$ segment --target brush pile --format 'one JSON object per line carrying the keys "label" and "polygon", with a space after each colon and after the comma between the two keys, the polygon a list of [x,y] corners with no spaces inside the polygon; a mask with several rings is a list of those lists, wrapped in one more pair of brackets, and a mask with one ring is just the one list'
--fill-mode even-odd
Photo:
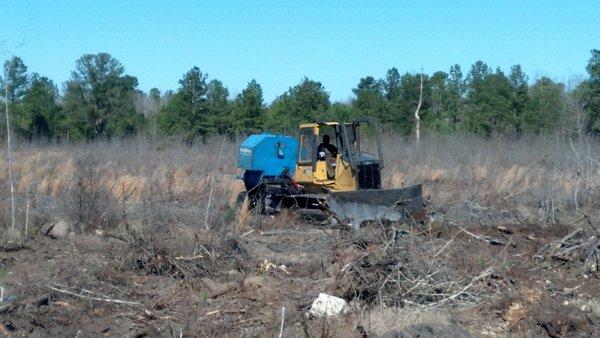
{"label": "brush pile", "polygon": [[542,246],[534,257],[536,259],[540,261],[546,261],[546,267],[558,264],[568,265],[575,271],[578,276],[588,277],[594,275],[598,275],[598,269],[600,261],[600,239],[598,235],[590,235],[583,230],[583,228],[578,228],[562,238],[551,243]]}
{"label": "brush pile", "polygon": [[381,226],[361,229],[357,232],[349,234],[348,245],[344,245],[344,250],[338,255],[342,267],[337,276],[337,284],[346,299],[359,299],[367,303],[402,307],[408,304],[431,305],[443,304],[450,301],[471,302],[479,300],[489,289],[483,281],[490,275],[498,265],[498,259],[486,258],[474,265],[459,257],[468,245],[487,246],[486,242],[471,241],[465,242],[457,240],[458,235],[466,237],[460,229],[451,237],[451,229],[404,229],[398,228],[392,229]]}

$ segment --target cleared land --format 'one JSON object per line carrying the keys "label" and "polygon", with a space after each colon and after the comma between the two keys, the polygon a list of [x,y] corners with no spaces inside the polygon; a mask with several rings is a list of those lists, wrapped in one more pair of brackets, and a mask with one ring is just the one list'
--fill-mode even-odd
{"label": "cleared land", "polygon": [[[0,284],[4,289],[4,302],[0,303],[0,332],[13,336],[79,335],[84,336],[212,336],[217,335],[278,336],[284,307],[283,336],[476,336],[497,335],[600,336],[600,210],[600,144],[590,141],[572,141],[553,137],[514,140],[453,136],[424,139],[419,145],[389,136],[384,143],[387,163],[384,184],[389,187],[423,183],[432,221],[422,224],[368,224],[356,232],[285,214],[272,217],[240,212],[235,200],[242,188],[235,176],[236,142],[218,139],[205,145],[192,146],[136,140],[75,145],[22,145],[14,154],[15,183],[18,193],[18,223],[12,231],[7,176],[2,177]],[[348,314],[335,318],[315,320],[304,315],[320,291],[346,299],[351,306]],[[0,172],[6,172],[6,162],[1,162]]]}

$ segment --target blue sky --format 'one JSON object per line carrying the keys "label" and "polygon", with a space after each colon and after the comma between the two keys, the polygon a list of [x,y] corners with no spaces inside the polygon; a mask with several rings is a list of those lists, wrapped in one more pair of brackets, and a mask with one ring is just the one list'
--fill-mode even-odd
{"label": "blue sky", "polygon": [[600,48],[600,1],[270,1],[45,1],[3,0],[0,22],[0,58],[5,59],[12,54],[22,57],[30,70],[52,78],[59,86],[69,78],[77,58],[86,53],[108,52],[124,64],[127,74],[137,76],[140,89],[147,91],[154,86],[162,90],[177,88],[179,78],[195,64],[211,78],[221,79],[235,95],[254,77],[262,85],[266,101],[270,101],[306,76],[322,82],[333,100],[347,100],[361,77],[368,75],[382,78],[392,65],[404,72],[448,70],[451,65],[459,63],[465,74],[473,62],[480,58],[494,68],[499,66],[507,72],[512,64],[520,63],[531,80],[544,75],[566,83],[573,76],[584,75],[590,48]]}

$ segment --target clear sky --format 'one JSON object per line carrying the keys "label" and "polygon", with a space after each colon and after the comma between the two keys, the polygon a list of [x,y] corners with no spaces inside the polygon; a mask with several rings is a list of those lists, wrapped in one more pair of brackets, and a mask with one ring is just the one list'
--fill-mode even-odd
{"label": "clear sky", "polygon": [[140,89],[147,91],[151,88],[176,89],[181,76],[195,64],[211,78],[222,80],[234,96],[254,77],[262,85],[266,100],[270,101],[306,76],[322,82],[333,100],[347,100],[361,77],[371,75],[380,78],[393,65],[403,72],[448,70],[455,63],[461,64],[465,75],[473,61],[481,59],[494,68],[499,66],[507,72],[512,64],[520,63],[531,80],[544,75],[566,83],[572,76],[583,75],[592,48],[600,48],[600,0],[582,1],[296,1],[120,1],[98,0],[60,1],[2,0],[0,18],[0,58],[5,59],[12,54],[21,56],[30,70],[52,78],[59,86],[69,78],[77,58],[86,53],[108,52],[124,64],[127,74],[137,76]]}

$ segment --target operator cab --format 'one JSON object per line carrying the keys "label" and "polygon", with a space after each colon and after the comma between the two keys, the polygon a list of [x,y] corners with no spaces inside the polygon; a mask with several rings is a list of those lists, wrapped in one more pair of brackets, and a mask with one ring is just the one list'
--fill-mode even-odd
{"label": "operator cab", "polygon": [[[348,123],[330,122],[310,123],[300,125],[300,140],[296,173],[294,179],[311,192],[322,192],[322,190],[351,191],[359,189],[381,189],[380,170],[383,164],[379,143],[378,127],[371,119],[360,119]],[[361,148],[362,136],[365,132],[371,133],[370,137],[365,139],[375,139],[375,144],[368,144],[362,145],[367,151]],[[360,128],[364,124],[372,125],[372,127]],[[373,152],[368,152],[371,148],[375,148]]]}
{"label": "operator cab", "polygon": [[347,177],[344,182],[344,173],[339,170],[341,159],[341,155],[345,148],[343,147],[342,126],[337,122],[320,122],[300,125],[300,141],[297,165],[297,170],[301,171],[295,174],[295,179],[310,192],[323,192],[324,189],[343,186],[345,181],[348,189],[350,189],[350,181]]}

